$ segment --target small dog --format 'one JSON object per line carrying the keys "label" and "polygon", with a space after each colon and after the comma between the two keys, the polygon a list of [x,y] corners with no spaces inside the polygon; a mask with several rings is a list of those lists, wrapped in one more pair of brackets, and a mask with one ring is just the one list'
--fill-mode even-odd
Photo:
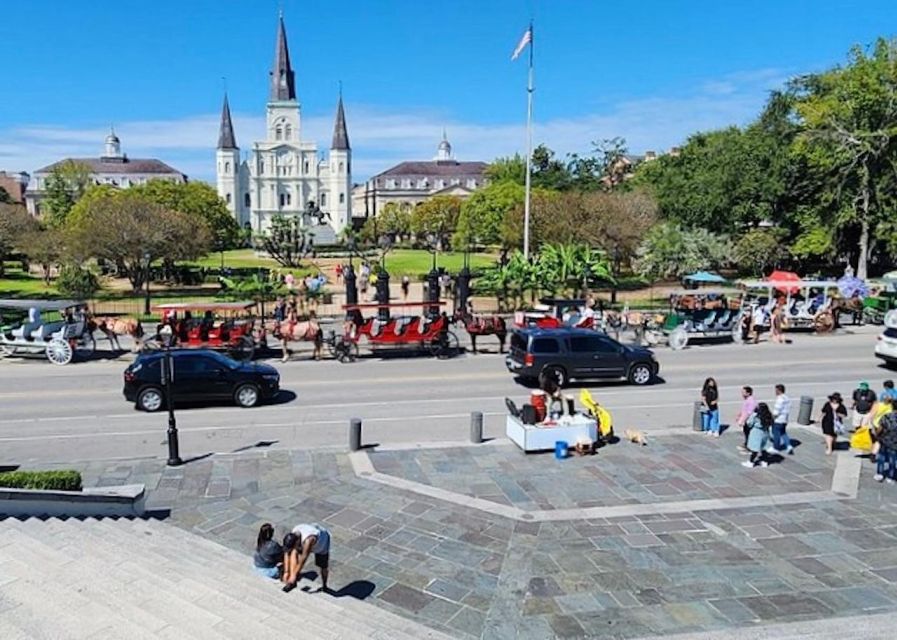
{"label": "small dog", "polygon": [[643,446],[647,446],[648,443],[647,438],[644,433],[638,430],[634,429],[627,429],[624,433],[624,437],[631,442]]}

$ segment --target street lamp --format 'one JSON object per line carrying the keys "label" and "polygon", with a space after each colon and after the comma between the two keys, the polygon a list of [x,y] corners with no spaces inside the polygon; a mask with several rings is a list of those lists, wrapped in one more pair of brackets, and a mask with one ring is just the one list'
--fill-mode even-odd
{"label": "street lamp", "polygon": [[149,252],[145,252],[143,257],[145,262],[145,293],[144,316],[150,316],[150,267],[151,255]]}
{"label": "street lamp", "polygon": [[168,415],[168,428],[167,432],[168,458],[167,462],[168,466],[181,466],[183,462],[179,455],[179,442],[175,416],[173,406],[173,396],[172,385],[175,376],[174,361],[171,351],[171,344],[174,336],[173,332],[163,335],[164,354],[161,368],[162,382],[164,386]]}

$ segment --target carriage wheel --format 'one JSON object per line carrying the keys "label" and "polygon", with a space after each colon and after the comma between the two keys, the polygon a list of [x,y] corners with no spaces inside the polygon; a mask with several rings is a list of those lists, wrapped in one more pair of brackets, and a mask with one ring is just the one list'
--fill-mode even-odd
{"label": "carriage wheel", "polygon": [[52,363],[58,365],[65,365],[71,362],[73,355],[73,351],[69,342],[58,338],[54,338],[47,343],[45,351],[48,360]]}
{"label": "carriage wheel", "polygon": [[670,347],[674,350],[682,350],[688,343],[688,332],[682,327],[678,327],[669,334],[668,341]]}
{"label": "carriage wheel", "polygon": [[892,309],[885,314],[883,322],[886,327],[894,329],[897,329],[897,309]]}
{"label": "carriage wheel", "polygon": [[744,338],[742,330],[742,326],[741,317],[739,316],[736,320],[731,330],[731,336],[733,343],[737,344],[741,344],[744,342]]}
{"label": "carriage wheel", "polygon": [[0,342],[0,358],[14,355],[15,348],[7,343]]}
{"label": "carriage wheel", "polygon": [[835,323],[834,318],[831,312],[826,311],[817,315],[814,320],[814,328],[817,333],[829,333],[834,329]]}
{"label": "carriage wheel", "polygon": [[358,345],[355,343],[344,338],[339,338],[333,345],[332,350],[335,358],[342,363],[350,363],[355,361],[358,356]]}
{"label": "carriage wheel", "polygon": [[442,359],[453,357],[459,352],[460,345],[457,337],[453,332],[448,331],[431,341],[429,346],[431,354],[436,357]]}
{"label": "carriage wheel", "polygon": [[650,347],[656,347],[660,341],[656,332],[652,329],[646,329],[644,333],[644,340],[646,344]]}
{"label": "carriage wheel", "polygon": [[875,309],[871,308],[863,308],[862,318],[863,322],[869,324],[881,324],[883,319],[882,314]]}
{"label": "carriage wheel", "polygon": [[245,335],[239,337],[239,339],[231,346],[230,351],[232,357],[237,360],[245,362],[251,360],[255,351],[255,344],[251,337]]}

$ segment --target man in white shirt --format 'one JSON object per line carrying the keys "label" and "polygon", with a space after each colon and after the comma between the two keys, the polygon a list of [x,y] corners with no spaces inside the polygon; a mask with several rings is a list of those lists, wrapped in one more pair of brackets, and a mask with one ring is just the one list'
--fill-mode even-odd
{"label": "man in white shirt", "polygon": [[774,421],[772,427],[772,435],[770,447],[767,451],[770,453],[774,453],[784,450],[789,454],[793,454],[794,450],[789,437],[786,432],[791,406],[791,401],[785,392],[785,386],[781,384],[776,384],[775,389],[776,397],[772,413]]}
{"label": "man in white shirt", "polygon": [[315,564],[320,571],[322,582],[322,591],[328,592],[328,588],[330,541],[330,532],[319,524],[298,524],[284,540],[284,569],[282,579],[284,583],[283,591],[287,592],[293,589],[301,576],[301,572],[309,556],[313,553],[315,557]]}

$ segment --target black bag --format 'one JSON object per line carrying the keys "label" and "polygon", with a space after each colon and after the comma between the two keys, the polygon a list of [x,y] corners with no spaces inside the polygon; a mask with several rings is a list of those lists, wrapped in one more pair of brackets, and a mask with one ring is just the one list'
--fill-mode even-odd
{"label": "black bag", "polygon": [[524,425],[532,425],[536,424],[537,418],[536,411],[534,406],[530,404],[524,404],[520,413],[520,418]]}

